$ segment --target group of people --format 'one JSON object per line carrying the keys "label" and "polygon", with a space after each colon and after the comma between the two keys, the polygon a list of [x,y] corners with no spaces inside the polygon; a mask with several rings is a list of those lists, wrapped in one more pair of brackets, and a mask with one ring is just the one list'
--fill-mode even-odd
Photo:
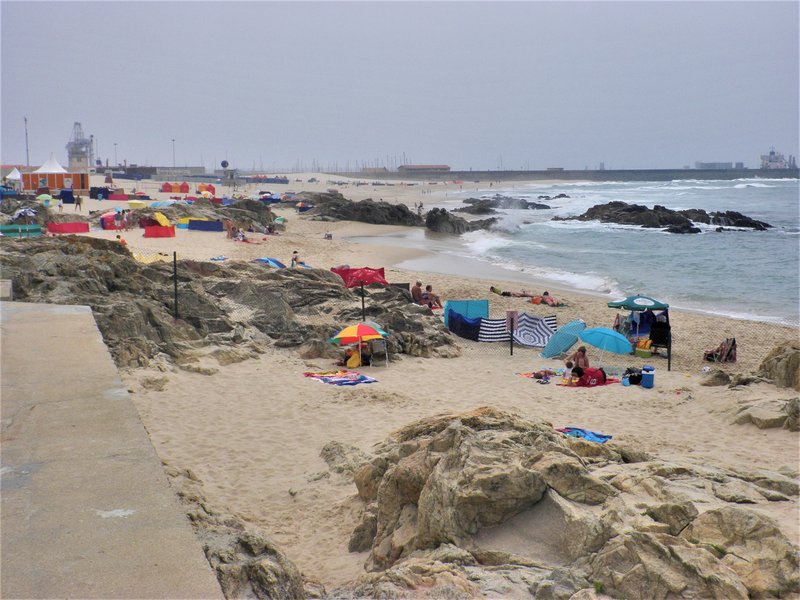
{"label": "group of people", "polygon": [[417,304],[425,305],[432,309],[437,308],[443,308],[441,298],[436,294],[433,291],[432,285],[428,284],[423,290],[421,281],[416,281],[415,285],[411,289],[412,300]]}
{"label": "group of people", "polygon": [[491,286],[490,291],[499,295],[509,297],[520,297],[529,298],[531,303],[536,304],[543,304],[554,307],[559,307],[566,306],[566,304],[552,296],[545,290],[541,295],[531,293],[525,290],[522,290],[518,292],[501,290],[497,287]]}
{"label": "group of people", "polygon": [[[594,368],[590,367],[585,345],[580,347],[567,357],[563,374],[563,379],[568,386],[585,387],[592,387],[605,384],[607,380],[606,372],[601,368]],[[544,369],[533,373],[533,377],[541,383],[546,383],[550,377],[556,375],[556,371],[549,369]]]}
{"label": "group of people", "polygon": [[606,384],[607,379],[605,371],[601,368],[591,368],[585,346],[580,346],[577,350],[567,357],[565,364],[565,371],[564,378],[569,386],[590,387]]}

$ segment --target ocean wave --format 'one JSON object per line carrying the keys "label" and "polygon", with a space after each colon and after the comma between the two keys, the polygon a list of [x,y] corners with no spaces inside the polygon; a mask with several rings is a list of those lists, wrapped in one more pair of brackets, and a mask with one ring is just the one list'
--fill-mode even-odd
{"label": "ocean wave", "polygon": [[761,183],[740,183],[732,186],[737,189],[750,188],[773,188],[778,186],[769,185]]}

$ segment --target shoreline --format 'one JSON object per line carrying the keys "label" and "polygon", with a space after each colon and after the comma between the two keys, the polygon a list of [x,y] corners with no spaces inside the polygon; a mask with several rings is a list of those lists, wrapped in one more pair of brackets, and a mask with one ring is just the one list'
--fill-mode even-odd
{"label": "shoreline", "polygon": [[[475,256],[462,256],[415,247],[411,248],[399,242],[387,245],[410,254],[391,261],[391,266],[395,269],[441,275],[449,275],[520,284],[522,289],[534,288],[534,291],[553,290],[563,295],[579,295],[606,302],[619,299],[610,291],[595,290],[575,287],[527,272],[523,269],[517,271],[483,260]],[[781,317],[746,313],[736,313],[716,311],[710,308],[687,307],[671,304],[669,309],[704,316],[729,318],[734,320],[792,328],[797,328],[795,324]],[[348,241],[382,248],[386,247],[386,240],[408,239],[420,235],[415,232],[406,231],[415,228],[401,227],[396,231],[383,233],[375,232],[371,235],[361,235],[355,233],[347,237]],[[456,240],[443,238],[445,242],[450,241],[454,247]]]}

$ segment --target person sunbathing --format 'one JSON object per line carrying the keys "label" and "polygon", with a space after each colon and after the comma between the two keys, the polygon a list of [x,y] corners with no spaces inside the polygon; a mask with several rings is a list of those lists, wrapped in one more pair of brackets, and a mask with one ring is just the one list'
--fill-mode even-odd
{"label": "person sunbathing", "polygon": [[565,303],[558,300],[554,297],[550,295],[548,291],[545,291],[540,295],[529,292],[524,289],[518,292],[510,291],[504,291],[492,285],[489,290],[499,295],[506,297],[518,297],[529,298],[531,303],[536,304],[546,304],[553,307],[559,307],[566,306]]}

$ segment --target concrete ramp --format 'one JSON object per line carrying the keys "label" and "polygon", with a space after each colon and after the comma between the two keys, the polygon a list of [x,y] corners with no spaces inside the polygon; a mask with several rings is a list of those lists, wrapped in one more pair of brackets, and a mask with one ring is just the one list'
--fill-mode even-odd
{"label": "concrete ramp", "polygon": [[168,483],[166,475],[109,354],[88,307],[0,302],[0,414],[2,418],[0,500],[0,596],[4,598],[222,598],[221,590],[186,517]]}

